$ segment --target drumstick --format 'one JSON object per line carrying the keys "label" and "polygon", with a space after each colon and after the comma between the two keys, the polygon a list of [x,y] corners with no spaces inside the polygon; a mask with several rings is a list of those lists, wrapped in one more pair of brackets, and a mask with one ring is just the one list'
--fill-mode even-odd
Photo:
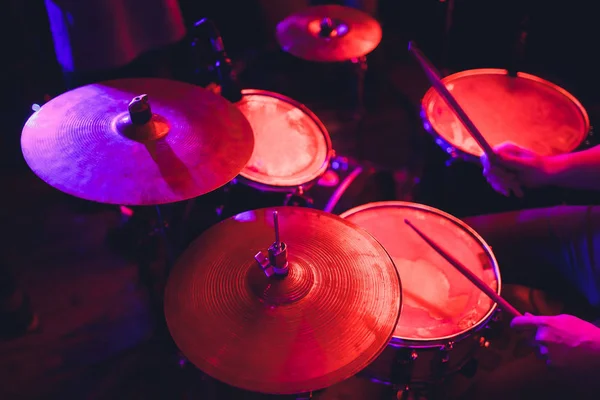
{"label": "drumstick", "polygon": [[496,157],[495,153],[490,145],[481,133],[476,127],[446,87],[441,80],[439,72],[418,48],[414,42],[410,40],[409,45],[409,50],[415,57],[421,66],[435,90],[438,92],[450,108],[454,112],[470,134],[480,146],[492,162]]}
{"label": "drumstick", "polygon": [[483,292],[503,309],[514,317],[522,316],[522,314],[495,291],[477,276],[469,269],[440,247],[438,244],[412,224],[409,220],[405,219],[404,222],[409,226],[440,255],[456,268],[461,273]]}

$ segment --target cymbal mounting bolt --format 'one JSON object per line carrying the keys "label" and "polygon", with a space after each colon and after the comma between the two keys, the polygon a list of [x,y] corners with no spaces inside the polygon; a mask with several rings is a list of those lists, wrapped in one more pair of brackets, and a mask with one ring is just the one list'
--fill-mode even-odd
{"label": "cymbal mounting bolt", "polygon": [[149,122],[152,118],[152,113],[147,94],[142,94],[142,95],[134,97],[131,101],[128,106],[129,115],[132,123],[135,125],[143,125]]}
{"label": "cymbal mounting bolt", "polygon": [[267,277],[276,276],[283,277],[287,276],[289,272],[288,265],[287,245],[283,242],[281,242],[280,237],[278,212],[274,210],[273,215],[275,238],[274,242],[268,249],[268,258],[262,252],[258,252],[254,257],[257,262]]}

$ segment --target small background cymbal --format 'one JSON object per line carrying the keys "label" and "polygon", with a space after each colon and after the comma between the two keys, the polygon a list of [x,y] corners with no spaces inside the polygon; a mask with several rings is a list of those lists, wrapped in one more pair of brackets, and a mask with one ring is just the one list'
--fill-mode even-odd
{"label": "small background cymbal", "polygon": [[279,23],[276,30],[276,37],[282,49],[297,57],[310,61],[327,62],[334,62],[345,61],[364,56],[373,51],[380,43],[382,36],[381,26],[375,19],[363,12],[353,8],[333,5],[311,7],[288,17]]}

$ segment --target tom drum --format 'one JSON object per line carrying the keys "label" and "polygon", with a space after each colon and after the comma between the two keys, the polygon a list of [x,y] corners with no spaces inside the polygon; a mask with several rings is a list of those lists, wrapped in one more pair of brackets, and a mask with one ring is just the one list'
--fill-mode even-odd
{"label": "tom drum", "polygon": [[260,190],[274,192],[293,192],[300,188],[307,189],[327,170],[333,151],[330,137],[323,123],[305,106],[285,96],[276,93],[260,90],[242,90],[243,98],[236,104],[249,121],[255,133],[255,147],[250,160],[240,174],[241,182]]}
{"label": "tom drum", "polygon": [[482,339],[477,333],[492,322],[497,305],[440,256],[409,227],[404,223],[404,219],[409,219],[462,262],[499,293],[501,288],[500,272],[495,258],[490,248],[478,234],[463,222],[452,216],[434,208],[414,203],[393,201],[366,204],[346,211],[340,216],[355,223],[372,234],[383,245],[394,260],[403,283],[403,304],[400,318],[391,342],[379,358],[365,370],[364,374],[379,381],[397,384],[434,383],[459,370],[471,360]]}
{"label": "tom drum", "polygon": [[[442,80],[448,89],[489,143],[493,146],[509,141],[542,155],[552,155],[569,153],[581,146],[586,140],[590,131],[589,117],[585,109],[575,97],[557,85],[535,76],[519,72],[516,77],[509,76],[507,71],[502,69],[473,69],[449,75]],[[425,129],[434,135],[437,144],[452,156],[472,160],[477,159],[484,153],[439,94],[431,87],[422,99],[421,112]]]}

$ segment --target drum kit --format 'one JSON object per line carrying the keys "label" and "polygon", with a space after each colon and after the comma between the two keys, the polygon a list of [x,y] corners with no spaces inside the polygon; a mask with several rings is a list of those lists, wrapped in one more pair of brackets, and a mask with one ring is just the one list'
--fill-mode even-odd
{"label": "drum kit", "polygon": [[[466,366],[479,346],[488,344],[482,333],[497,318],[498,302],[469,281],[405,223],[409,218],[430,234],[498,296],[501,290],[501,272],[489,245],[465,223],[437,209],[416,203],[392,201],[364,204],[335,216],[332,203],[323,210],[286,204],[247,210],[225,218],[200,234],[179,257],[170,271],[164,295],[164,312],[169,332],[184,356],[200,370],[220,382],[250,392],[279,395],[300,395],[324,389],[358,374],[402,389],[437,384]],[[281,94],[259,90],[242,90],[242,99],[235,104],[204,88],[181,82],[147,78],[115,80],[88,85],[65,93],[49,101],[31,116],[22,130],[22,153],[33,172],[54,188],[80,198],[101,203],[132,206],[158,206],[192,200],[237,182],[252,191],[300,195],[323,177],[334,160],[333,146],[324,124],[308,108]],[[499,135],[514,131],[514,141],[545,154],[572,151],[590,127],[585,110],[572,95],[552,84],[524,73],[513,79],[501,70],[476,70],[444,77],[443,82],[478,125],[484,126],[491,144],[508,139]],[[381,41],[381,28],[374,19],[356,10],[338,6],[312,7],[279,23],[276,36],[283,49],[306,60],[329,62],[365,57]],[[482,150],[433,88],[422,99],[426,125],[451,155],[460,152],[476,158]]]}

